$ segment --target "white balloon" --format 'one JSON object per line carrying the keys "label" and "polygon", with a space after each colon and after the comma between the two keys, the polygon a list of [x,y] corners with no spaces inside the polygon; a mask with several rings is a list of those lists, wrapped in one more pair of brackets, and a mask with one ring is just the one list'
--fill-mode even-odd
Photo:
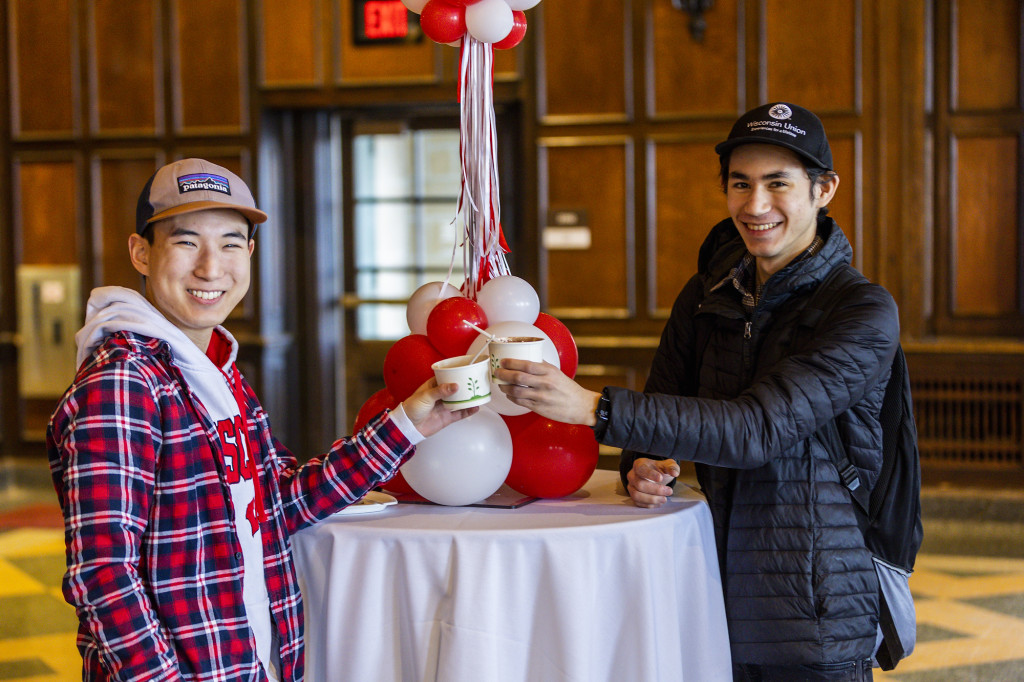
{"label": "white balloon", "polygon": [[539,297],[534,288],[525,280],[515,276],[510,275],[492,278],[483,285],[477,295],[477,301],[483,308],[489,321],[514,321],[532,324],[536,321],[540,311]]}
{"label": "white balloon", "polygon": [[402,0],[403,4],[411,11],[416,14],[420,14],[425,6],[429,0]]}
{"label": "white balloon", "polygon": [[514,25],[512,10],[504,0],[480,0],[479,2],[466,6],[465,19],[468,32],[480,42],[489,43],[498,42],[508,36]]}
{"label": "white balloon", "polygon": [[504,0],[512,10],[517,10],[524,11],[530,9],[539,4],[541,0]]}
{"label": "white balloon", "polygon": [[485,406],[472,416],[451,424],[418,444],[416,453],[400,468],[405,480],[416,493],[437,504],[455,506],[471,504],[487,498],[501,487],[510,470],[512,459],[512,439],[507,426],[499,415]]}
{"label": "white balloon", "polygon": [[[499,337],[516,336],[532,336],[544,339],[542,346],[542,356],[545,361],[557,367],[560,365],[557,349],[546,333],[531,324],[513,321],[507,321],[490,325],[486,330],[493,336]],[[491,401],[486,407],[500,414],[508,416],[522,415],[530,411],[528,408],[515,404],[502,393],[498,385],[491,381]],[[483,346],[488,339],[480,335],[470,346],[466,353],[474,356]]]}
{"label": "white balloon", "polygon": [[461,295],[461,292],[450,284],[445,284],[441,282],[430,282],[419,287],[411,296],[407,305],[406,318],[411,332],[415,334],[426,334],[426,326],[429,315],[438,302],[445,299]]}
{"label": "white balloon", "polygon": [[512,402],[500,389],[496,383],[491,382],[491,399],[487,407],[498,414],[509,416],[516,416],[528,413],[530,409]]}

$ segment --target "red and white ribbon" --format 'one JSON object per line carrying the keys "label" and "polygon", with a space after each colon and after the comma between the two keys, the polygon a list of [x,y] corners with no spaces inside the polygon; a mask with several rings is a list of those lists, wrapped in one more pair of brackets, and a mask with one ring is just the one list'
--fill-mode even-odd
{"label": "red and white ribbon", "polygon": [[482,285],[492,278],[511,274],[505,256],[509,251],[501,229],[497,153],[497,138],[493,99],[493,49],[491,44],[481,42],[467,33],[462,39],[460,65],[460,151],[462,175],[458,209],[463,229],[463,259],[467,278],[463,293],[474,300]]}

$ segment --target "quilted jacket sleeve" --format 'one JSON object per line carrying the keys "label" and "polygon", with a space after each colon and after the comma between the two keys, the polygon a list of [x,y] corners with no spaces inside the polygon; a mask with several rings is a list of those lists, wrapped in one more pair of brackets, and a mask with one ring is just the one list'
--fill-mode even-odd
{"label": "quilted jacket sleeve", "polygon": [[[730,468],[757,468],[810,436],[824,423],[862,401],[870,391],[881,391],[898,343],[899,333],[897,308],[891,296],[880,286],[865,283],[829,316],[834,321],[805,350],[780,358],[734,400],[714,400],[652,392],[641,393],[617,388],[609,389],[612,404],[610,425],[602,442],[625,449]],[[670,348],[668,353],[658,352],[649,389],[675,391],[687,369],[680,366],[689,357],[683,350]],[[677,343],[686,336],[678,319],[671,320],[661,343]]]}
{"label": "quilted jacket sleeve", "polygon": [[[697,339],[692,321],[696,303],[702,287],[699,276],[694,276],[687,283],[675,301],[669,323],[664,328],[644,389],[644,394],[664,394],[670,396],[691,396],[696,394],[695,358]],[[620,476],[623,486],[627,486],[627,474],[636,458],[651,457],[652,453],[626,448],[620,455],[619,466]],[[607,433],[603,441],[609,444]]]}

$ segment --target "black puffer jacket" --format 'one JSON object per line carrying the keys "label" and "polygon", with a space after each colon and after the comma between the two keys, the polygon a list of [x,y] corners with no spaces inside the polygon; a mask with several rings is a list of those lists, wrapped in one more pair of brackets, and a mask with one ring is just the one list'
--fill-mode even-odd
{"label": "black puffer jacket", "polygon": [[[767,280],[753,315],[744,310],[737,290],[729,284],[710,291],[739,261],[746,249],[730,219],[712,229],[700,252],[699,273],[690,280],[676,301],[657,352],[644,393],[610,388],[611,418],[602,442],[623,448],[623,473],[639,453],[698,462],[698,475],[713,512],[734,662],[808,665],[868,658],[873,652],[877,618],[877,584],[871,561],[835,467],[814,432],[835,415],[852,460],[869,486],[875,483],[881,463],[881,432],[877,415],[899,336],[897,307],[884,288],[866,282],[834,310],[824,332],[799,349],[791,347],[792,332],[810,294],[833,267],[851,261],[852,247],[832,218],[822,217],[817,228],[826,245],[815,255],[789,264]],[[694,316],[712,317],[711,334],[695,378]]]}

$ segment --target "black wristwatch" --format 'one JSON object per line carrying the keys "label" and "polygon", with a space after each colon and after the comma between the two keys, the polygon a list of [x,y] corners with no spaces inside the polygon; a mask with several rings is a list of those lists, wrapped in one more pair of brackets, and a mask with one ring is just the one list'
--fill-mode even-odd
{"label": "black wristwatch", "polygon": [[608,427],[610,419],[610,399],[608,395],[608,389],[606,386],[602,391],[595,412],[596,421],[593,428],[596,440],[601,441]]}

